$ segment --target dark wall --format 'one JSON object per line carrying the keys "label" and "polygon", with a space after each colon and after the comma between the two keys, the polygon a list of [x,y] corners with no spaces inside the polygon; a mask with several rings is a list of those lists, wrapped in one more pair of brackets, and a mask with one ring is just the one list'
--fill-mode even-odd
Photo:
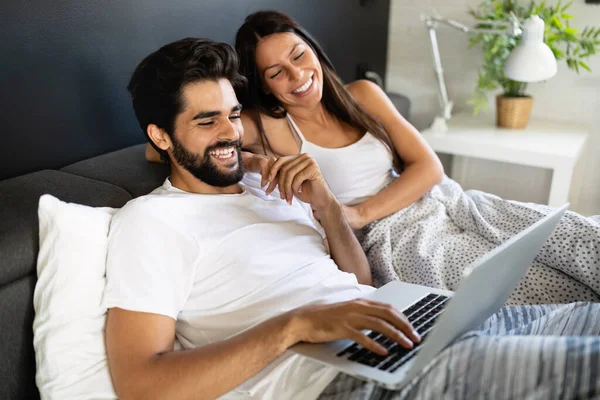
{"label": "dark wall", "polygon": [[162,45],[187,36],[207,37],[233,44],[235,32],[247,14],[258,9],[277,9],[291,15],[320,41],[344,80],[349,81],[356,79],[358,65],[364,63],[385,77],[389,0],[160,0],[1,0],[0,8],[0,179],[46,168],[57,168],[88,157],[104,153],[144,141],[144,137],[135,119],[125,87],[134,68],[142,58]]}

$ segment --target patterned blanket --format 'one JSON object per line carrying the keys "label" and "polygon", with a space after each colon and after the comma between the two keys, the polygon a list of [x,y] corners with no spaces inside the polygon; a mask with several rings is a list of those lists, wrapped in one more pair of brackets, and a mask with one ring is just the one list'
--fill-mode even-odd
{"label": "patterned blanket", "polygon": [[[445,176],[443,181],[414,204],[387,217],[366,226],[357,235],[368,257],[372,269],[374,284],[378,287],[394,279],[441,289],[456,290],[464,269],[472,262],[547,214],[552,209],[543,205],[505,200],[493,195],[475,190],[463,191],[459,184]],[[600,216],[584,217],[573,212],[567,212],[534,261],[531,267],[512,295],[507,304],[557,304],[578,301],[600,302]]]}

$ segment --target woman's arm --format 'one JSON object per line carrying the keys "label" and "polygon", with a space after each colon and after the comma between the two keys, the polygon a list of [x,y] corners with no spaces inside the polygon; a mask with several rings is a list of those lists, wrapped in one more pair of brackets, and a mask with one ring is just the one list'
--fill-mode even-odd
{"label": "woman's arm", "polygon": [[419,132],[401,115],[381,88],[372,82],[365,80],[359,80],[347,86],[350,93],[366,112],[380,121],[390,138],[394,148],[405,164],[405,168],[400,177],[383,190],[360,204],[350,207],[343,207],[352,228],[358,229],[369,223],[387,216],[410,205],[419,199],[443,178],[443,167],[438,157],[422,138]]}
{"label": "woman's arm", "polygon": [[264,154],[262,146],[261,135],[257,123],[255,119],[254,111],[250,110],[243,110],[241,113],[241,120],[244,131],[242,138],[242,145],[244,150],[257,154]]}

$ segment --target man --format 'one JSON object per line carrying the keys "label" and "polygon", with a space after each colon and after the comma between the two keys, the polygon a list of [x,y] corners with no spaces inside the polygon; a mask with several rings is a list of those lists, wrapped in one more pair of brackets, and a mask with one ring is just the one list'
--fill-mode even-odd
{"label": "man", "polygon": [[[201,39],[186,39],[167,45],[145,58],[136,69],[128,86],[137,118],[152,145],[170,160],[171,174],[162,187],[147,195],[130,202],[114,216],[110,235],[105,304],[109,309],[106,331],[109,366],[120,399],[185,399],[246,396],[261,398],[316,398],[335,376],[336,371],[284,350],[299,342],[322,342],[347,338],[383,355],[386,350],[362,333],[365,328],[381,332],[407,348],[420,339],[402,314],[385,304],[359,299],[373,290],[368,262],[315,162],[306,155],[279,158],[270,167],[274,177],[265,191],[240,182],[244,174],[241,152],[243,133],[240,117],[241,108],[232,86],[242,84],[235,53],[228,45]],[[274,187],[291,188],[296,198],[287,205]],[[174,352],[175,336],[185,350]],[[319,214],[321,225],[313,219],[311,207]]]}

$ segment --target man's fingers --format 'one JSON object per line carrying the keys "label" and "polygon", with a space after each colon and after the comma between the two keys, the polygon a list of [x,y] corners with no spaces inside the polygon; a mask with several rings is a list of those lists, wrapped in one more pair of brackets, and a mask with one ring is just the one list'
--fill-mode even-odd
{"label": "man's fingers", "polygon": [[297,193],[297,190],[301,183],[309,176],[311,172],[310,170],[311,160],[305,159],[293,164],[288,167],[283,168],[281,173],[285,175],[285,184],[280,186],[280,190],[284,190],[286,199],[290,202],[293,198],[294,193]]}
{"label": "man's fingers", "polygon": [[291,189],[293,193],[301,193],[301,188],[303,183],[310,180],[314,178],[314,171],[311,167],[306,167],[295,175],[291,184]]}
{"label": "man's fingers", "polygon": [[261,183],[261,188],[268,184],[269,183],[268,178],[269,170],[270,168],[268,160],[261,160],[260,163]]}
{"label": "man's fingers", "polygon": [[261,187],[263,187],[270,183],[269,179],[269,175],[271,167],[277,160],[277,158],[275,157],[266,157],[268,158],[263,158],[259,161],[259,165],[261,176]]}
{"label": "man's fingers", "polygon": [[368,300],[363,300],[361,303],[361,308],[364,307],[362,312],[368,315],[377,317],[384,320],[401,332],[414,343],[420,343],[420,337],[405,315],[397,310],[389,304]]}
{"label": "man's fingers", "polygon": [[291,156],[286,156],[284,157],[280,157],[276,159],[274,163],[270,166],[268,177],[268,180],[271,181],[276,177],[278,173],[280,168],[288,161],[295,156],[289,157]]}
{"label": "man's fingers", "polygon": [[265,192],[268,195],[277,187],[278,183],[278,178],[277,176],[272,180],[270,181],[268,186]]}
{"label": "man's fingers", "polygon": [[285,163],[290,157],[280,157],[273,162],[269,168],[268,173],[267,179],[270,183],[268,189],[267,187],[266,194],[269,195],[273,191],[279,182],[279,175],[278,177],[279,170]]}
{"label": "man's fingers", "polygon": [[367,349],[371,351],[384,356],[388,354],[387,349],[378,343],[369,338],[369,337],[360,331],[356,330],[352,330],[348,335],[348,339],[352,340]]}
{"label": "man's fingers", "polygon": [[294,173],[298,170],[298,165],[306,163],[307,157],[303,155],[292,158],[289,158],[282,163],[278,168],[278,185],[280,193],[280,197],[285,200],[289,203],[291,203],[293,196],[291,192],[291,182],[292,182]]}
{"label": "man's fingers", "polygon": [[[280,197],[291,204],[294,194],[300,193],[302,183],[313,175],[314,171],[311,167],[317,164],[306,153],[301,155],[281,157],[277,159],[269,166],[269,170],[267,174],[267,180],[269,183],[266,193],[269,194],[278,186],[280,193]],[[272,184],[277,179],[277,185]]]}
{"label": "man's fingers", "polygon": [[362,321],[361,329],[368,329],[382,334],[387,337],[396,342],[400,345],[405,348],[410,349],[414,347],[413,342],[402,332],[397,329],[389,323],[382,319],[375,317],[365,316]]}
{"label": "man's fingers", "polygon": [[[384,317],[386,321],[390,322],[398,329],[410,340],[415,343],[419,343],[421,340],[420,336],[410,322],[407,317],[396,309],[386,304],[386,307],[382,309],[382,312],[385,316],[387,313],[388,317]],[[395,321],[401,321],[400,325]]]}

